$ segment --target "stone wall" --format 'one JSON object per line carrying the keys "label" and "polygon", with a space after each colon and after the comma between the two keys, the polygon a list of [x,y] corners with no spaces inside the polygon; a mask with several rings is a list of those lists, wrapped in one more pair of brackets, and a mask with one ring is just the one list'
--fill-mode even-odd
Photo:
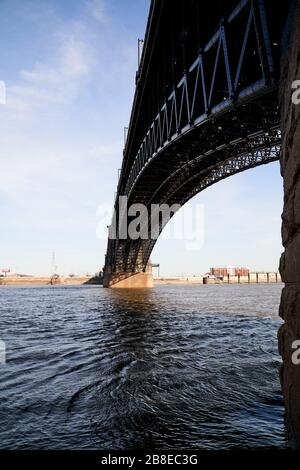
{"label": "stone wall", "polygon": [[294,448],[300,448],[300,366],[292,363],[292,355],[294,351],[292,346],[294,340],[300,339],[300,104],[292,104],[292,82],[300,77],[300,1],[296,0],[294,4],[294,10],[291,33],[288,47],[284,50],[281,67],[280,102],[282,120],[281,125],[283,136],[283,145],[281,159],[281,171],[284,181],[284,207],[282,217],[282,241],[285,250],[281,257],[280,268],[282,279],[285,283],[281,300],[280,315],[285,322],[279,331],[279,350],[283,359],[283,364],[280,374],[286,410],[286,423],[290,445]]}

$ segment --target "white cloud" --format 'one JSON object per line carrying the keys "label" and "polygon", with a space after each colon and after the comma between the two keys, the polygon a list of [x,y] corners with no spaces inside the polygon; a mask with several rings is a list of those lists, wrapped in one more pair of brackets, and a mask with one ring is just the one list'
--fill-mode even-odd
{"label": "white cloud", "polygon": [[106,22],[108,18],[107,15],[105,4],[103,0],[89,0],[86,5],[87,9],[87,12],[95,19],[100,22]]}
{"label": "white cloud", "polygon": [[96,63],[94,49],[90,41],[89,35],[86,31],[84,25],[79,22],[72,22],[60,27],[58,31],[54,31],[50,39],[52,54],[45,60],[40,60],[33,64],[31,68],[20,70],[18,80],[7,88],[7,102],[6,111],[13,113],[8,117],[27,120],[31,117],[35,109],[46,105],[47,107],[69,102],[75,99],[85,87],[85,79],[88,78],[93,67]]}
{"label": "white cloud", "polygon": [[61,75],[65,78],[80,79],[88,74],[95,63],[94,52],[92,47],[85,36],[85,30],[77,22],[70,32],[60,33],[59,36],[61,39],[59,68]]}

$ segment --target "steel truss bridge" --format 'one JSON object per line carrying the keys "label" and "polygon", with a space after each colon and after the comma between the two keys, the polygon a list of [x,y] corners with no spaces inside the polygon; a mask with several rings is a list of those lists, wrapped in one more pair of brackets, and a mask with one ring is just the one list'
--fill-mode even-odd
{"label": "steel truss bridge", "polygon": [[[281,148],[280,119],[278,101],[279,70],[281,49],[285,39],[291,2],[287,0],[274,1],[270,0],[152,0],[149,15],[141,61],[136,76],[136,88],[115,203],[115,210],[118,217],[119,196],[128,196],[128,204],[141,203],[150,208],[151,204],[184,204],[195,195],[209,186],[227,177],[250,168],[278,160]],[[111,285],[128,276],[146,270],[156,239],[109,239],[104,270],[109,280],[105,285]],[[158,228],[159,234],[163,228],[162,222]]]}

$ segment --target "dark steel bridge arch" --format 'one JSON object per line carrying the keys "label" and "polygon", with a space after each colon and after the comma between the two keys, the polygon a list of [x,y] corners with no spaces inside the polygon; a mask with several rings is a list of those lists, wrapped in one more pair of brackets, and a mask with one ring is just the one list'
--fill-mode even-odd
{"label": "dark steel bridge arch", "polygon": [[[224,178],[253,167],[271,162],[279,159],[281,143],[278,97],[279,70],[281,49],[286,33],[290,1],[254,0],[211,0],[207,2],[196,0],[152,0],[141,61],[136,77],[136,89],[114,209],[118,215],[119,196],[128,196],[128,204],[142,203],[148,207],[152,204],[183,204],[200,191]],[[138,272],[145,271],[156,240],[133,240],[109,239],[104,270],[109,285]]]}

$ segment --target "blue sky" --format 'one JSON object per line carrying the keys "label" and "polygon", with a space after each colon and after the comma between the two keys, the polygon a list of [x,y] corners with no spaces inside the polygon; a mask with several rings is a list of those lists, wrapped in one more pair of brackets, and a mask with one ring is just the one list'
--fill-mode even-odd
{"label": "blue sky", "polygon": [[[49,274],[51,267],[51,255],[54,250],[60,273],[93,273],[103,265],[106,241],[97,237],[97,209],[100,205],[112,203],[117,181],[117,171],[121,164],[123,144],[123,129],[129,122],[137,63],[137,38],[144,35],[149,4],[149,0],[0,0],[0,79],[5,81],[7,89],[7,104],[0,106],[0,138],[1,160],[0,183],[0,267],[9,267],[14,271],[38,274]],[[211,265],[238,264],[261,270],[276,270],[282,248],[280,238],[280,217],[282,206],[282,183],[279,171],[279,164],[275,163],[235,176],[215,185],[193,199],[191,205],[204,204],[204,243],[201,249],[188,251],[185,241],[158,240],[151,260],[161,263],[161,274],[197,274],[206,271]]]}

